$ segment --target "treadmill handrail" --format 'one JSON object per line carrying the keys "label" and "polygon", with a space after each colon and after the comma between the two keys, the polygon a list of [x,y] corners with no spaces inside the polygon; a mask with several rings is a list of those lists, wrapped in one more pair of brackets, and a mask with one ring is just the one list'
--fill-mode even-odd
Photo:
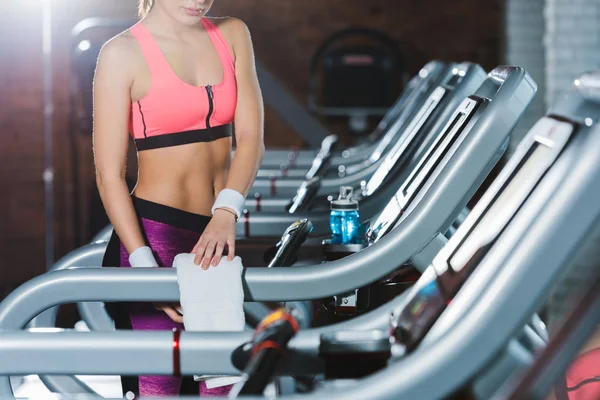
{"label": "treadmill handrail", "polygon": [[[376,329],[384,329],[388,326],[390,317],[389,311],[402,305],[405,301],[406,292],[391,301],[385,306],[351,320],[324,327],[302,331],[289,344],[292,354],[287,361],[287,365],[294,363],[302,362],[304,370],[311,373],[322,368],[322,364],[318,359],[318,346],[320,335],[332,333],[337,330]],[[252,332],[247,332],[227,334],[226,339],[222,333],[200,333],[182,332],[180,343],[184,349],[188,347],[188,335],[193,335],[193,339],[189,339],[189,344],[200,350],[203,357],[182,357],[182,370],[187,371],[188,366],[183,364],[199,365],[194,360],[210,360],[202,365],[208,365],[211,371],[226,374],[234,374],[238,372],[229,360],[223,361],[223,357],[218,358],[222,361],[216,364],[212,361],[211,357],[225,351],[230,353],[242,344],[250,341],[252,337]],[[26,332],[12,332],[8,331],[24,325],[32,314],[21,314],[19,319],[19,310],[13,310],[14,315],[18,318],[0,319],[0,329],[4,330],[0,344],[0,352],[6,357],[0,358],[0,364],[4,361],[10,359],[6,350],[18,352],[28,350],[22,345]],[[82,385],[81,381],[74,377],[64,376],[62,381],[55,376],[41,376],[42,380],[48,385],[52,386],[55,391],[64,392],[65,385]],[[75,338],[83,338],[84,342],[79,342],[79,349],[83,350],[87,346],[85,340],[92,341],[91,349],[97,349],[98,342],[94,339],[99,332],[86,332],[76,336],[77,332],[67,333],[63,338],[68,338],[64,343],[72,344]],[[8,376],[0,376],[0,396],[8,396],[12,394],[10,381]],[[33,343],[34,349],[33,356],[45,357],[41,350],[44,346]],[[44,339],[46,334],[36,332],[32,339],[38,339],[47,346],[50,342]],[[80,352],[70,352],[61,354],[71,355],[80,359],[94,360],[92,358],[80,357]],[[118,336],[110,336],[112,343],[122,343]],[[60,349],[59,342],[53,341],[51,347]],[[14,373],[14,362],[5,370]],[[172,336],[166,335],[159,338],[167,338],[172,346]],[[17,357],[26,361],[32,358]],[[137,331],[137,335],[149,333]],[[21,368],[26,368],[27,364],[23,363]],[[46,363],[46,365],[56,365],[56,363]],[[33,362],[36,367],[41,363]],[[70,362],[66,362],[67,365],[75,365]],[[110,365],[115,366],[114,359]],[[294,372],[299,369],[295,365]],[[4,371],[1,364],[0,371]],[[155,352],[157,347],[152,347]],[[48,373],[57,372],[53,370]]]}

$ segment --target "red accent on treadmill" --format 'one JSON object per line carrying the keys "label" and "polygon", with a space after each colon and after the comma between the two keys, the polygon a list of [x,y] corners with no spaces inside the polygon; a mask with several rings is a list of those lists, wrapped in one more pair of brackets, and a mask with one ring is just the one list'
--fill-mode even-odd
{"label": "red accent on treadmill", "polygon": [[276,194],[276,178],[275,176],[271,176],[270,179],[271,186],[270,184],[270,190],[271,196],[275,196]]}
{"label": "red accent on treadmill", "polygon": [[259,212],[261,211],[261,194],[259,193],[255,193],[256,207],[256,211]]}
{"label": "red accent on treadmill", "polygon": [[288,313],[283,308],[279,308],[271,313],[261,321],[255,330],[254,337],[259,333],[275,322],[283,319],[287,321],[291,326],[296,334],[300,328],[298,323],[294,317]]}
{"label": "red accent on treadmill", "polygon": [[282,347],[277,343],[276,342],[271,340],[267,340],[267,341],[259,343],[256,347],[252,349],[251,354],[253,356],[262,350],[265,349],[271,348],[277,350],[282,356],[284,355],[284,351]]}
{"label": "red accent on treadmill", "polygon": [[173,331],[173,340],[172,344],[173,350],[173,376],[181,376],[181,369],[180,346],[180,335],[181,333],[176,327]]}
{"label": "red accent on treadmill", "polygon": [[245,236],[246,238],[250,237],[250,214],[249,210],[245,209],[244,209],[243,213],[245,218],[244,222],[245,230]]}

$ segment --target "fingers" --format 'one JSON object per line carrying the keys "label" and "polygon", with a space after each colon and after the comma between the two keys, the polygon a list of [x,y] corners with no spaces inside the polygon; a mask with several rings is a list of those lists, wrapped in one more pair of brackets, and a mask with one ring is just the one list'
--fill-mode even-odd
{"label": "fingers", "polygon": [[177,307],[176,306],[172,304],[158,303],[154,303],[155,310],[156,309],[165,312],[169,317],[171,319],[175,322],[179,323],[183,323],[183,316],[177,311]]}
{"label": "fingers", "polygon": [[203,256],[202,267],[205,270],[209,268],[210,264],[210,262],[214,253],[217,242],[211,240],[209,243]]}
{"label": "fingers", "polygon": [[183,316],[178,313],[176,309],[172,306],[166,306],[161,309],[173,320],[173,321],[179,323],[183,323]]}
{"label": "fingers", "polygon": [[227,240],[228,250],[228,255],[227,259],[230,261],[232,261],[234,259],[235,255],[235,237],[231,237]]}
{"label": "fingers", "polygon": [[214,254],[212,265],[216,267],[220,263],[224,248],[224,243],[219,242],[216,247],[215,256]]}
{"label": "fingers", "polygon": [[207,227],[200,239],[192,251],[195,255],[194,259],[194,263],[201,266],[202,269],[206,270],[211,266],[218,266],[222,259],[226,245],[228,249],[228,260],[232,261],[235,256],[235,224],[233,220],[225,219],[220,219],[215,217]]}
{"label": "fingers", "polygon": [[195,253],[196,255],[194,259],[194,263],[197,265],[200,265],[205,253],[207,245],[209,244],[210,239],[206,239],[203,235],[199,241],[192,253]]}
{"label": "fingers", "polygon": [[181,307],[180,303],[170,303],[171,308],[175,310],[179,315],[183,315],[182,305]]}

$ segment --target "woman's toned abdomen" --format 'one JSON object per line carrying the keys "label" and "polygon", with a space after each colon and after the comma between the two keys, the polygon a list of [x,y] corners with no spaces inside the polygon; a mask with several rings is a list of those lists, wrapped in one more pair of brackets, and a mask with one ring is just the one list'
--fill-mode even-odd
{"label": "woman's toned abdomen", "polygon": [[229,138],[225,138],[209,143],[197,143],[160,149],[141,151],[138,156],[138,182],[134,192],[137,197],[190,212],[203,215],[211,215],[211,209],[216,195],[225,185],[230,162],[231,142]]}

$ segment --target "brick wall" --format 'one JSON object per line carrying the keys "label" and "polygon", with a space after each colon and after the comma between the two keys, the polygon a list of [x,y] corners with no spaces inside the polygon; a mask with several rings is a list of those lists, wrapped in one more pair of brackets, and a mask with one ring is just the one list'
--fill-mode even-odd
{"label": "brick wall", "polygon": [[506,63],[522,66],[530,73],[537,82],[539,90],[527,113],[515,130],[512,149],[538,118],[545,114],[559,94],[570,86],[577,75],[585,71],[600,68],[600,4],[600,0],[506,0],[505,12],[504,57]]}
{"label": "brick wall", "polygon": [[[545,40],[547,87],[546,98],[547,104],[551,104],[563,91],[571,86],[574,79],[582,72],[600,69],[600,0],[545,0],[546,6],[545,10],[546,32]],[[571,263],[565,267],[565,273],[555,285],[549,300],[548,311],[551,331],[561,324],[561,318],[573,309],[573,301],[581,292],[583,287],[597,277],[600,272],[598,261],[600,257],[600,226],[589,234],[583,251],[576,255]]]}
{"label": "brick wall", "polygon": [[0,3],[0,118],[0,279],[0,295],[10,289],[10,282],[29,278],[37,274],[43,268],[44,252],[44,206],[42,176],[43,164],[42,76],[41,29],[41,16],[36,14],[34,6],[22,7],[16,2],[4,2]]}
{"label": "brick wall", "polygon": [[545,40],[547,72],[547,86],[546,99],[549,105],[560,92],[569,87],[578,74],[585,71],[600,68],[600,0],[546,0],[545,18],[546,22],[546,36]]}
{"label": "brick wall", "polygon": [[545,92],[546,84],[545,51],[543,44],[545,31],[544,12],[545,0],[507,0],[505,8],[505,24],[504,45],[505,51],[504,58],[506,64],[519,66],[525,68],[537,83],[538,91],[528,110],[515,129],[512,134],[509,153],[513,152],[515,147],[538,119],[546,113]]}
{"label": "brick wall", "polygon": [[[500,1],[458,0],[453,1],[373,0],[368,2],[355,0],[307,0],[302,2],[289,0],[248,0],[244,1],[216,0],[213,14],[237,16],[247,22],[252,33],[257,55],[278,79],[282,81],[301,102],[305,102],[308,94],[308,68],[311,55],[325,38],[337,30],[358,25],[381,29],[397,40],[405,56],[409,73],[413,73],[429,59],[476,61],[489,69],[499,63],[499,45],[502,19]],[[0,173],[0,296],[15,285],[44,271],[44,197],[42,177],[44,148],[43,144],[42,91],[41,19],[39,2],[16,0],[1,0],[0,7],[0,157],[2,164]],[[70,60],[67,40],[69,32],[76,22],[87,17],[127,18],[135,16],[135,0],[53,0],[54,91],[55,211],[56,256],[63,255],[75,246],[73,224],[75,212],[81,213],[81,231],[86,232],[94,188],[90,133],[81,134],[72,141],[69,136],[69,72]],[[266,142],[268,146],[285,147],[303,142],[267,109],[266,126]],[[73,148],[80,164],[79,181],[82,185],[77,195],[83,205],[80,210],[73,210],[74,173]]]}

